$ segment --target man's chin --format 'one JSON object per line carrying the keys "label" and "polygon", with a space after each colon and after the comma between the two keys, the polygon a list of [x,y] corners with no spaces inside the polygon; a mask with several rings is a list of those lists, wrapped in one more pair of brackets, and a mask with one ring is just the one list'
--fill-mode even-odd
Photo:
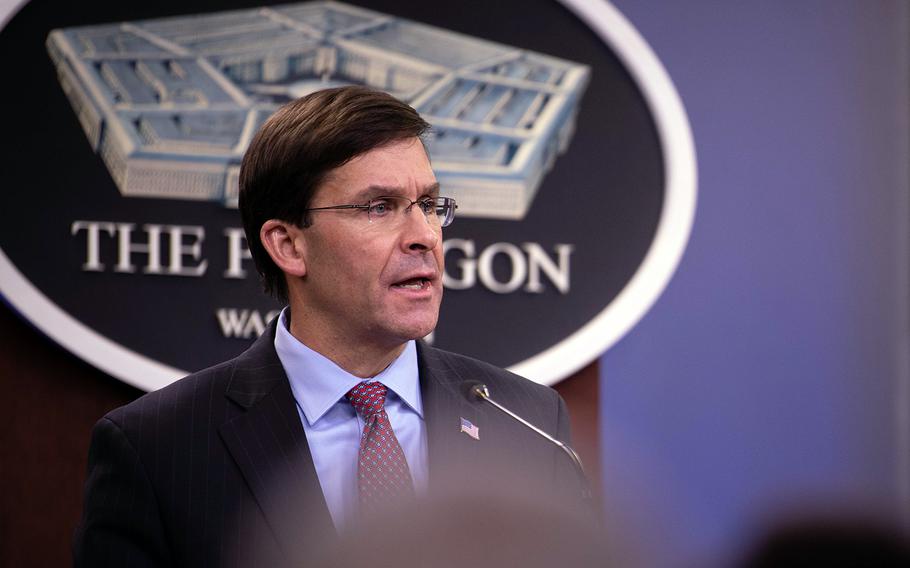
{"label": "man's chin", "polygon": [[401,322],[397,326],[396,334],[404,341],[422,339],[431,334],[436,328],[438,317],[428,317],[426,318],[420,318],[411,321]]}
{"label": "man's chin", "polygon": [[434,331],[436,326],[434,321],[434,324],[430,326],[425,326],[418,328],[413,329],[413,330],[406,334],[407,340],[417,340],[424,339],[431,335]]}

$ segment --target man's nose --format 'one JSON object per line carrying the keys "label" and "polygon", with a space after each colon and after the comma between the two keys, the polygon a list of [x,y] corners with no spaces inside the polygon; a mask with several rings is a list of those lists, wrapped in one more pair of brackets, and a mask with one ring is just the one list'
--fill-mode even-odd
{"label": "man's nose", "polygon": [[417,251],[430,250],[436,247],[441,236],[441,230],[438,224],[434,225],[420,207],[416,204],[403,211],[402,230],[402,246],[407,251]]}

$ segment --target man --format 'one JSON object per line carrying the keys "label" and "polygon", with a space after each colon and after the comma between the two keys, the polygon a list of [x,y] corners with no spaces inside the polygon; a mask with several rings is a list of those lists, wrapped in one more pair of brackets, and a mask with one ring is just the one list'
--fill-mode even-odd
{"label": "man", "polygon": [[305,562],[322,543],[369,513],[411,502],[410,497],[484,487],[492,493],[525,483],[544,494],[579,491],[565,456],[521,427],[466,396],[463,386],[471,379],[485,383],[498,398],[559,439],[568,439],[568,416],[556,392],[484,363],[429,347],[417,341],[435,329],[442,293],[442,227],[451,221],[456,203],[441,194],[421,139],[429,127],[412,108],[386,94],[357,86],[319,91],[284,106],[262,126],[243,159],[240,180],[240,209],[250,249],[266,290],[289,305],[251,348],[235,359],[194,374],[108,414],[94,427],[83,515],[73,546],[77,566],[272,566]]}

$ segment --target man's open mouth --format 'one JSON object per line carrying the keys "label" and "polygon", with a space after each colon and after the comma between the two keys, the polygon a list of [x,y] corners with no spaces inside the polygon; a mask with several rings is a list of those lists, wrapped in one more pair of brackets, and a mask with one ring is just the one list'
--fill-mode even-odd
{"label": "man's open mouth", "polygon": [[401,281],[393,285],[393,287],[400,288],[418,290],[423,289],[428,287],[430,283],[429,279],[421,277]]}

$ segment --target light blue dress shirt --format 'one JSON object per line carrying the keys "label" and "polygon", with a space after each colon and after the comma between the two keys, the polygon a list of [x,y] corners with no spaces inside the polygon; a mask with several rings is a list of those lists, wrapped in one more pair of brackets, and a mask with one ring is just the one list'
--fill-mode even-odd
{"label": "light blue dress shirt", "polygon": [[[358,507],[357,469],[359,446],[364,424],[344,395],[363,379],[350,374],[325,357],[300,342],[288,331],[287,308],[280,313],[274,344],[279,358],[289,380],[320,484],[330,513],[336,528],[341,529],[356,514]],[[408,463],[417,494],[425,494],[427,485],[427,439],[419,383],[416,344],[411,340],[398,358],[379,374],[366,380],[382,382],[388,388],[385,408]]]}

